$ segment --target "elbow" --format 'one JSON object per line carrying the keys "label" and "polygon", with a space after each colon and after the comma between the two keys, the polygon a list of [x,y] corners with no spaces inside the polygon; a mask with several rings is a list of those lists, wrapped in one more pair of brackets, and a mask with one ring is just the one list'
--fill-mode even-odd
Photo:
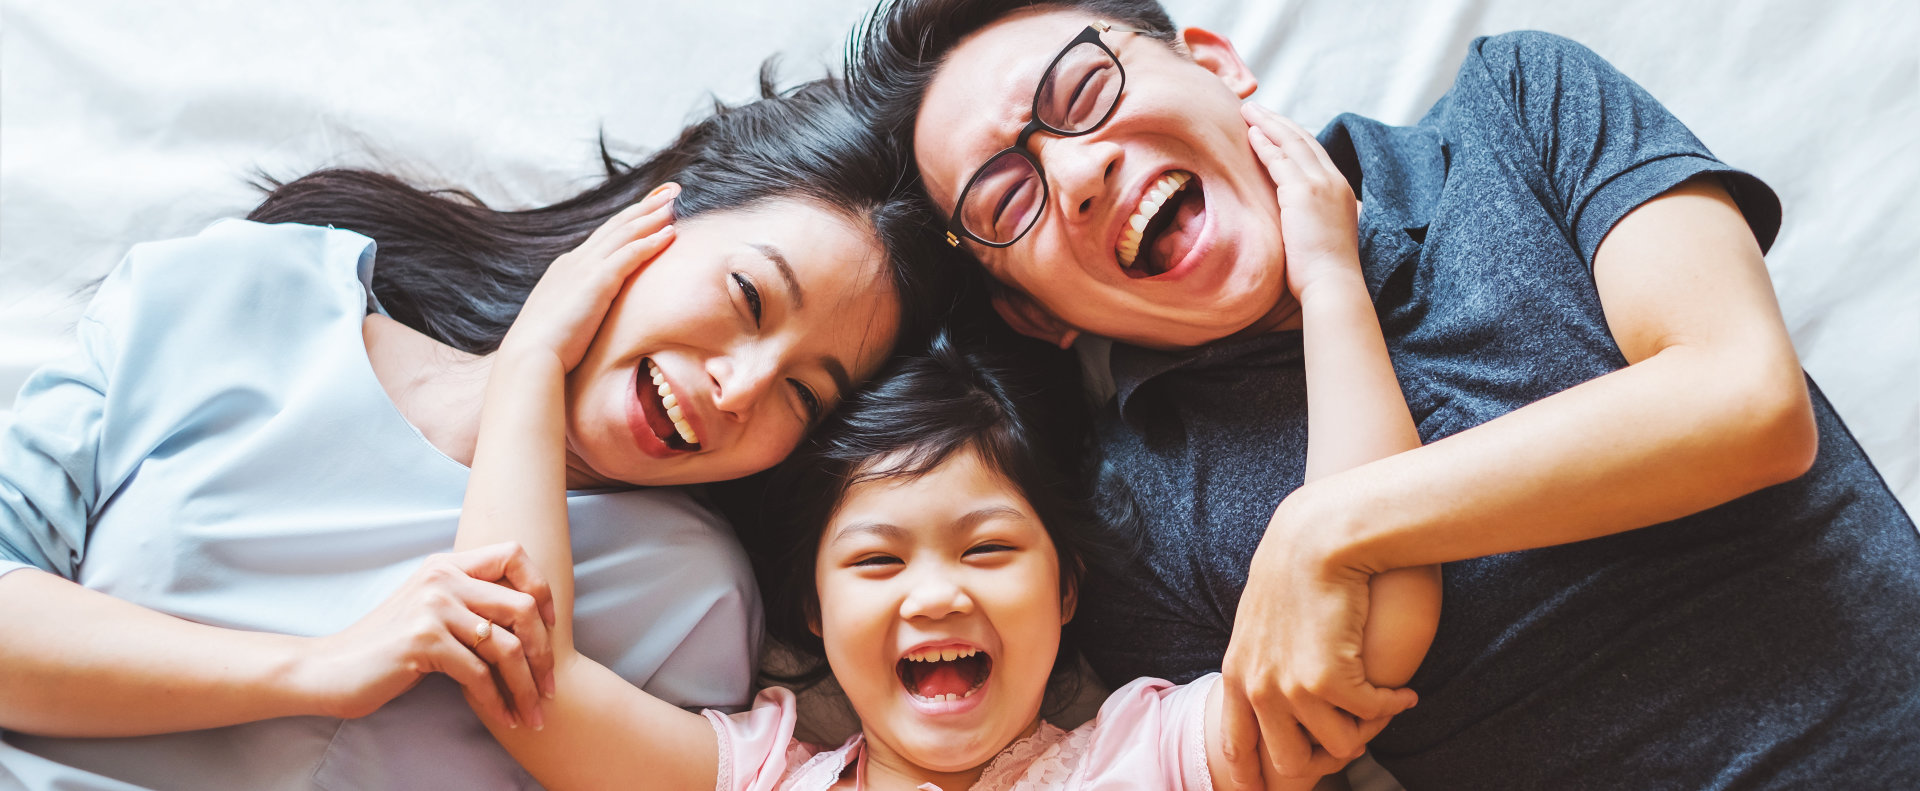
{"label": "elbow", "polygon": [[1819,431],[1804,374],[1795,363],[1750,380],[1735,402],[1741,405],[1742,418],[1747,424],[1748,452],[1743,455],[1749,460],[1748,471],[1753,477],[1754,489],[1780,484],[1800,477],[1810,470],[1818,454]]}

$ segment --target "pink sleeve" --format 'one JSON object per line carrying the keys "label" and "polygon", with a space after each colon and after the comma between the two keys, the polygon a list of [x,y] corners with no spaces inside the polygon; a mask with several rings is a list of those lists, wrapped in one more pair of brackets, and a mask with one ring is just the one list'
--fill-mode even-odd
{"label": "pink sleeve", "polygon": [[1082,787],[1132,787],[1151,777],[1156,787],[1189,791],[1212,791],[1205,739],[1206,701],[1219,676],[1211,673],[1184,686],[1157,679],[1145,678],[1129,683],[1109,696],[1095,719],[1075,730],[1092,730],[1084,758]]}
{"label": "pink sleeve", "polygon": [[813,752],[793,738],[796,721],[796,699],[791,691],[780,687],[770,687],[759,693],[748,711],[727,715],[711,710],[703,711],[717,734],[719,758],[716,791],[773,791],[787,772]]}

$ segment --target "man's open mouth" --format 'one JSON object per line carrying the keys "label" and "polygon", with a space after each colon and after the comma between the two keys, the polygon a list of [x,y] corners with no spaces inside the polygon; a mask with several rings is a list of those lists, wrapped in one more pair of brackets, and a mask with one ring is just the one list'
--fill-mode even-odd
{"label": "man's open mouth", "polygon": [[992,671],[992,660],[986,652],[970,647],[944,647],[912,651],[898,661],[896,671],[908,693],[924,702],[957,701],[971,696],[984,686]]}
{"label": "man's open mouth", "polygon": [[700,445],[697,436],[685,417],[683,408],[660,370],[650,358],[644,360],[643,370],[650,380],[638,383],[636,395],[641,401],[646,422],[656,437],[669,448],[682,451],[700,450]]}
{"label": "man's open mouth", "polygon": [[1122,231],[1115,250],[1120,265],[1130,277],[1143,278],[1162,274],[1174,268],[1193,247],[1202,229],[1206,200],[1198,178],[1185,171],[1172,170],[1163,174],[1146,189]]}

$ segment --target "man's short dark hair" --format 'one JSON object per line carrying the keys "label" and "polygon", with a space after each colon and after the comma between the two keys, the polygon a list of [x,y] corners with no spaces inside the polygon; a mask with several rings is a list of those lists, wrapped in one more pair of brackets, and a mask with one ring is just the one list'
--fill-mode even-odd
{"label": "man's short dark hair", "polygon": [[915,117],[934,74],[962,39],[1011,13],[1034,8],[1054,8],[1084,12],[1103,20],[1146,32],[1151,37],[1172,45],[1178,35],[1171,19],[1156,0],[882,0],[853,35],[846,56],[846,82],[855,99],[866,106],[877,129],[903,151],[911,152]]}

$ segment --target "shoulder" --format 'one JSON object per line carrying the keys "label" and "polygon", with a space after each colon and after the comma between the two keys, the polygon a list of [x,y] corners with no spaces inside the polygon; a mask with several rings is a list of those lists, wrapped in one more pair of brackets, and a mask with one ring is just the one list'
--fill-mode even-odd
{"label": "shoulder", "polygon": [[1124,785],[1146,777],[1166,788],[1205,788],[1208,775],[1204,732],[1208,697],[1218,676],[1212,673],[1184,686],[1155,678],[1142,678],[1126,684],[1109,696],[1096,718],[1076,729],[1065,742],[1069,745],[1084,744],[1080,759],[1088,787],[1099,786],[1102,779]]}
{"label": "shoulder", "polygon": [[90,320],[103,323],[136,322],[144,318],[165,322],[169,330],[190,330],[196,322],[205,322],[224,332],[238,329],[228,322],[247,318],[281,327],[313,306],[329,313],[343,305],[352,310],[364,308],[364,284],[371,275],[373,241],[353,232],[303,225],[266,225],[240,220],[221,220],[195,236],[135,245],[102,283],[86,315]]}
{"label": "shoulder", "polygon": [[1580,43],[1558,35],[1537,31],[1517,31],[1474,39],[1469,47],[1453,88],[1457,98],[1483,97],[1498,105],[1505,105],[1522,124],[1543,119],[1578,120],[1592,104],[1589,99],[1622,90],[1638,94],[1641,90],[1601,56]]}

